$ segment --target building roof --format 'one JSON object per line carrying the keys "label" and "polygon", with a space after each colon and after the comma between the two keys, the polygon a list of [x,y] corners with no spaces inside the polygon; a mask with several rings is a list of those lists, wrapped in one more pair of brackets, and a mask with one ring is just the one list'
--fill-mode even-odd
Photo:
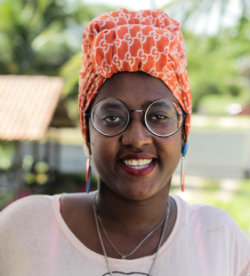
{"label": "building roof", "polygon": [[56,77],[38,76],[27,76],[5,75],[0,75],[0,139],[5,140],[38,140],[45,134],[46,130],[50,123],[57,105],[58,104],[63,83],[61,78]]}

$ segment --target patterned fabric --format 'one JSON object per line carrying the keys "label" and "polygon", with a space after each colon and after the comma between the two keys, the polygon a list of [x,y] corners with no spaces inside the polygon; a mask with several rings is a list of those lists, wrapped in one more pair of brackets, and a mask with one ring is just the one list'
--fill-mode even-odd
{"label": "patterned fabric", "polygon": [[[125,9],[121,9],[117,11],[107,13],[95,18],[86,28],[83,34],[82,57],[82,64],[79,79],[79,117],[80,125],[85,142],[87,142],[87,128],[84,114],[92,102],[106,78],[111,78],[112,75],[120,71],[143,71],[162,80],[167,85],[186,113],[191,114],[191,92],[186,70],[186,58],[184,46],[184,41],[180,29],[180,24],[171,18],[161,10],[152,10],[130,11]],[[190,116],[186,120],[185,130],[188,137],[190,126]]]}

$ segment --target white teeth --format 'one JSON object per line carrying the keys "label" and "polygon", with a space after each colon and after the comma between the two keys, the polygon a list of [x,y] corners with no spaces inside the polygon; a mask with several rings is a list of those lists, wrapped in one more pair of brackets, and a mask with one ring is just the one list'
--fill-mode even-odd
{"label": "white teeth", "polygon": [[144,168],[145,168],[151,163],[153,159],[125,159],[127,160],[123,160],[124,164],[127,166],[139,169]]}

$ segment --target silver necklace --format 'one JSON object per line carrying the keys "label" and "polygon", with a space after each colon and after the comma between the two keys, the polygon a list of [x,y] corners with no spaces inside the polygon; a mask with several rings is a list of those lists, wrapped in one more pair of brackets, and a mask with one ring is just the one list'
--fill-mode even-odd
{"label": "silver necklace", "polygon": [[111,239],[110,238],[104,226],[100,216],[97,214],[98,221],[100,222],[102,228],[105,235],[105,236],[109,242],[111,246],[117,254],[121,256],[121,259],[128,259],[126,258],[134,254],[142,245],[153,233],[157,231],[165,220],[165,217],[155,226],[151,232],[146,235],[140,242],[130,253],[126,254],[121,253],[115,246]]}
{"label": "silver necklace", "polygon": [[[113,276],[110,266],[108,258],[104,244],[101,232],[99,223],[98,221],[97,208],[94,200],[93,208],[93,212],[96,226],[99,240],[101,245],[105,260],[106,266],[107,269],[110,276]],[[158,255],[158,253],[163,241],[164,234],[166,230],[167,223],[169,216],[170,210],[170,206],[168,203],[167,206],[166,216],[164,220],[164,223],[160,238],[152,263],[148,273],[149,276],[152,276],[152,272]]]}

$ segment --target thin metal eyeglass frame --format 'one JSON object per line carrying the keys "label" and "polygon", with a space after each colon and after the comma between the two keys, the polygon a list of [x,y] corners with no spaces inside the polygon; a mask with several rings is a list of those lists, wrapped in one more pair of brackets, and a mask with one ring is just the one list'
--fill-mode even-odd
{"label": "thin metal eyeglass frame", "polygon": [[[130,113],[134,112],[138,112],[143,113],[143,123],[147,130],[152,134],[158,137],[162,137],[163,138],[168,137],[174,134],[180,130],[184,123],[186,119],[186,118],[190,116],[190,114],[186,113],[183,109],[178,102],[172,101],[169,100],[164,98],[162,99],[158,99],[152,102],[147,106],[145,111],[140,109],[130,110],[129,110],[124,102],[116,98],[112,97],[102,99],[96,103],[90,113],[84,113],[83,116],[88,117],[90,117],[93,128],[99,133],[107,137],[113,137],[118,135],[125,131],[128,127],[131,121],[132,117]],[[92,119],[93,117],[92,115],[95,109],[95,106],[101,101],[109,99],[109,98],[121,102],[122,105],[124,105],[128,112],[128,117],[126,125],[124,126],[122,130],[117,133],[113,135],[109,135],[104,133],[97,129]],[[171,134],[162,135],[158,134],[151,130],[147,123],[146,116],[149,109],[155,102],[159,101],[162,100],[166,100],[179,106],[182,113],[182,121],[180,125],[175,131],[170,133]]]}

